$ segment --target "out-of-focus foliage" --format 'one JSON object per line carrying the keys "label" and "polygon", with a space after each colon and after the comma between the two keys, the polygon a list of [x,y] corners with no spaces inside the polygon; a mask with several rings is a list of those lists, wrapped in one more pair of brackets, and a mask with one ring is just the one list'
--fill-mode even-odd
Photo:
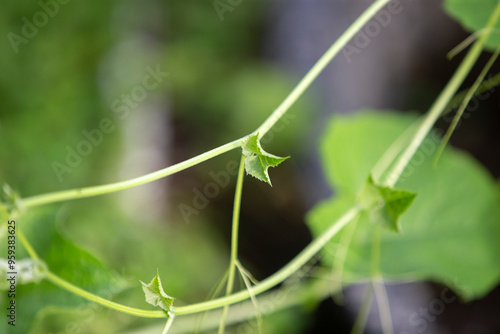
{"label": "out-of-focus foliage", "polygon": [[[500,269],[498,265],[500,226],[499,196],[492,178],[472,157],[456,149],[447,148],[435,170],[432,165],[432,157],[439,143],[439,137],[430,135],[411,161],[396,186],[413,191],[418,194],[413,203],[401,218],[401,234],[385,230],[382,235],[380,269],[383,276],[389,280],[410,278],[436,280],[453,288],[465,299],[479,298],[490,291],[500,280]],[[354,203],[357,194],[362,188],[367,176],[388,147],[417,119],[414,115],[399,115],[395,113],[363,112],[353,117],[335,117],[328,126],[321,144],[321,152],[324,170],[331,186],[339,190],[338,196],[318,204],[308,215],[308,221],[315,235],[322,232]],[[347,280],[370,277],[373,227],[369,216],[364,215],[357,222],[344,266],[344,274]],[[332,249],[343,239],[341,233],[333,239],[323,253],[328,263],[334,261]],[[348,228],[342,233],[350,233]]]}

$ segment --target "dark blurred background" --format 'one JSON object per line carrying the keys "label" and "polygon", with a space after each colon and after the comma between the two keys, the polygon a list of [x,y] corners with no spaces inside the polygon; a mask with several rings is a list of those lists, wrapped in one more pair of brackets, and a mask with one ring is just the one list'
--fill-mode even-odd
{"label": "dark blurred background", "polygon": [[[318,58],[373,1],[362,0],[186,1],[58,1],[7,1],[0,3],[0,70],[0,177],[23,196],[123,180],[163,168],[250,133],[275,109]],[[441,0],[400,1],[397,12],[382,30],[351,55],[340,53],[302,98],[263,140],[265,149],[278,155],[293,157],[271,172],[273,188],[248,176],[244,186],[240,234],[240,260],[260,280],[277,271],[310,242],[311,236],[302,218],[313,205],[332,194],[323,177],[316,148],[326,120],[334,113],[349,113],[364,108],[426,111],[459,64],[462,54],[448,61],[445,54],[469,35],[443,11]],[[217,188],[216,195],[199,198],[215,175],[231,175],[228,162],[239,162],[239,152],[231,152],[165,179],[117,194],[54,205],[53,209],[65,217],[61,227],[66,237],[101,258],[107,266],[136,280],[148,281],[158,267],[168,291],[188,303],[203,300],[227,267],[235,177]],[[466,305],[456,301],[422,331],[409,321],[409,315],[438,297],[443,288],[429,282],[388,286],[396,333],[499,333],[500,292],[498,288],[483,299]],[[329,298],[315,308],[295,308],[275,318],[263,318],[276,333],[348,333],[360,302],[362,287],[350,287],[345,290],[346,306],[337,306]],[[450,142],[470,152],[496,177],[500,176],[498,94],[493,94],[462,122]],[[148,321],[112,315],[120,321],[102,319],[82,332],[123,332],[149,325]],[[68,162],[69,153],[78,151],[87,134],[101,127],[103,119],[109,119],[113,127],[85,154]],[[65,324],[52,315],[40,316],[37,328],[58,333]],[[366,333],[381,332],[375,307],[368,320]],[[141,301],[138,291],[121,293],[120,299]],[[464,86],[470,86],[482,67],[478,65]],[[142,236],[143,231],[156,239],[146,243]],[[450,122],[442,121],[437,125],[445,130]]]}

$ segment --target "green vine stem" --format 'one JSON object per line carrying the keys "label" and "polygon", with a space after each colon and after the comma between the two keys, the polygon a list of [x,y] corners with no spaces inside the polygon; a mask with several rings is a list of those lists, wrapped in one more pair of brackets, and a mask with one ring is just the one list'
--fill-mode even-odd
{"label": "green vine stem", "polygon": [[109,184],[49,193],[25,198],[21,200],[21,207],[28,208],[58,202],[107,194],[131,188],[145,184],[176,173],[196,165],[241,146],[244,138],[241,138],[211,150],[192,158],[158,171],[135,178],[124,181]]}
{"label": "green vine stem", "polygon": [[351,330],[351,334],[363,334],[366,324],[373,299],[374,292],[374,288],[372,284],[368,283],[365,286],[365,290],[363,294],[362,301],[360,308],[357,315],[353,326]]}
{"label": "green vine stem", "polygon": [[162,334],[167,334],[171,327],[175,318],[175,316],[173,316],[168,319],[162,332]]}
{"label": "green vine stem", "polygon": [[[152,311],[134,308],[119,304],[98,296],[82,289],[68,282],[46,269],[44,278],[56,285],[64,289],[88,300],[109,308],[125,313],[141,317],[154,318],[163,318],[168,317],[167,313],[160,311]],[[31,258],[40,262],[40,258],[20,228],[18,231],[18,237],[22,245],[26,250]]]}
{"label": "green vine stem", "polygon": [[386,334],[393,334],[394,332],[392,322],[392,318],[390,309],[389,300],[382,277],[378,277],[373,279],[371,283],[373,287],[379,311],[379,316],[383,333]]}
{"label": "green vine stem", "polygon": [[500,47],[495,52],[490,58],[485,66],[465,96],[458,110],[442,140],[440,145],[435,156],[433,164],[437,167],[437,163],[445,148],[449,140],[465,110],[470,101],[480,86],[490,69],[497,59],[500,53]]}
{"label": "green vine stem", "polygon": [[[329,227],[328,229],[315,239],[284,267],[249,290],[243,290],[228,296],[200,303],[174,308],[174,315],[181,315],[197,313],[221,307],[243,301],[268,290],[285,280],[307,263],[327,242],[354,218],[360,211],[362,207],[355,205]],[[24,198],[21,203],[24,208],[28,208],[51,203],[106,194],[127,189],[148,183],[178,172],[241,146],[241,142],[247,137],[243,137],[185,161],[161,170],[139,177],[125,181],[103,185],[50,193]],[[318,61],[278,107],[255,132],[261,137],[267,133],[311,84],[332,59],[349,41],[381,8],[391,0],[377,0],[349,27]],[[164,311],[150,311],[133,308],[109,301],[84,290],[66,281],[49,271],[47,274],[46,279],[63,288],[84,298],[110,308],[126,313],[142,317],[159,318],[168,317]]]}
{"label": "green vine stem", "polygon": [[[52,203],[107,194],[127,189],[148,183],[176,173],[234,149],[240,147],[246,136],[182,162],[158,171],[132,179],[125,181],[102,185],[43,194],[25,198],[21,200],[22,207],[27,208]],[[272,128],[312,83],[333,58],[354,36],[383,6],[387,4],[390,0],[377,0],[369,7],[365,11],[336,41],[317,62],[293,90],[278,107],[253,134],[258,134],[260,139]]]}
{"label": "green vine stem", "polygon": [[[185,306],[173,307],[172,311],[174,315],[181,315],[192,314],[211,310],[240,302],[262,293],[281,283],[295,273],[304,265],[335,235],[353,219],[357,216],[361,209],[360,205],[356,205],[349,210],[329,227],[328,229],[315,239],[305,248],[291,261],[281,269],[271,276],[259,283],[249,290],[243,290],[228,296],[199,303]],[[148,318],[164,318],[169,316],[165,311],[152,311],[135,308],[116,303],[89,292],[68,282],[51,272],[47,269],[45,279],[62,288],[83,298],[114,310],[136,316]],[[23,237],[19,239],[23,245],[28,251],[31,257],[35,259],[40,259],[27,239]],[[23,233],[19,231],[20,237]]]}
{"label": "green vine stem", "polygon": [[[431,107],[421,125],[413,138],[409,144],[388,174],[388,176],[384,183],[387,186],[393,187],[396,183],[406,167],[424,139],[431,129],[436,121],[441,115],[456,92],[478,59],[490,34],[485,32],[471,48],[455,73],[434,103]],[[500,16],[500,3],[499,1],[485,28],[488,29],[494,27]]]}
{"label": "green vine stem", "polygon": [[[339,245],[335,252],[335,257],[332,265],[331,274],[332,278],[336,276],[340,279],[331,281],[331,294],[334,301],[339,305],[343,305],[345,302],[342,290],[343,284],[345,262],[346,262],[348,251],[357,226],[359,221],[360,215],[357,215],[353,222],[348,225],[340,237]],[[335,296],[334,291],[339,291]]]}
{"label": "green vine stem", "polygon": [[28,253],[31,258],[36,261],[40,261],[40,259],[38,255],[24,234],[24,232],[20,229],[16,232],[18,233],[18,237],[21,243],[25,249]]}
{"label": "green vine stem", "polygon": [[[318,267],[313,270],[314,275],[314,279],[305,280],[306,277],[310,277],[308,272],[302,271],[292,276],[289,282],[284,282],[282,286],[278,289],[265,292],[259,296],[258,301],[257,310],[254,302],[250,299],[239,303],[238,306],[230,309],[227,317],[226,325],[230,326],[245,322],[256,318],[258,313],[262,316],[270,314],[294,307],[299,307],[311,299],[322,300],[331,295],[329,269],[322,267]],[[222,310],[219,308],[207,312],[204,319],[198,328],[198,332],[211,332],[217,330]],[[193,324],[200,321],[199,314],[193,314],[180,317],[176,317],[176,329],[185,333],[191,332]],[[153,333],[159,333],[164,326],[163,322],[158,322],[157,326],[152,325],[148,325],[148,329]],[[258,318],[256,323],[249,324],[253,330],[258,330]],[[350,281],[351,284],[359,283],[359,281]],[[244,324],[241,329],[247,329]],[[235,331],[239,332],[239,328]]]}
{"label": "green vine stem", "polygon": [[264,122],[253,134],[258,134],[258,138],[262,138],[272,127],[288,110],[304,92],[331,61],[377,12],[385,6],[391,0],[377,0],[369,7],[362,14],[334,43],[316,63],[272,114]]}
{"label": "green vine stem", "polygon": [[[371,280],[370,284],[372,285],[371,294],[375,293],[376,300],[378,307],[381,326],[384,334],[393,334],[392,322],[388,298],[380,270],[381,249],[382,235],[382,226],[375,226],[372,238],[372,251],[370,276]],[[369,305],[364,306],[369,308]]]}
{"label": "green vine stem", "polygon": [[[239,220],[241,204],[242,192],[245,168],[245,155],[241,155],[240,165],[238,173],[234,199],[232,221],[231,244],[230,262],[228,272],[228,278],[226,288],[226,296],[231,294],[234,284],[235,272],[237,264]],[[229,305],[225,305],[223,310],[218,333],[223,334],[224,332],[226,319],[229,307]]]}
{"label": "green vine stem", "polygon": [[243,290],[228,296],[212,300],[185,306],[175,307],[173,312],[177,315],[191,314],[210,310],[243,301],[251,297],[251,294],[256,295],[260,294],[272,288],[285,280],[290,276],[297,271],[304,265],[335,235],[354,218],[360,212],[361,208],[359,205],[354,206],[336,221],[325,231],[315,239],[292,260],[281,269],[252,288],[251,292],[247,290]]}
{"label": "green vine stem", "polygon": [[[498,73],[490,77],[487,81],[483,81],[478,88],[474,93],[474,97],[488,91],[494,87],[500,84],[500,73]],[[443,113],[445,114],[451,111],[461,104],[466,97],[472,87],[472,86],[465,89],[456,94],[453,98],[448,104]]]}
{"label": "green vine stem", "polygon": [[82,289],[70,283],[51,272],[49,270],[46,274],[45,278],[49,281],[58,286],[66,290],[84,298],[88,300],[117,311],[136,316],[150,318],[163,318],[168,317],[167,313],[163,311],[152,311],[135,308],[123,305],[106,299],[98,296]]}
{"label": "green vine stem", "polygon": [[258,334],[262,334],[262,320],[258,305],[257,299],[256,299],[255,295],[252,294],[251,288],[251,284],[250,280],[254,279],[243,267],[237,260],[236,264],[239,272],[242,278],[247,289],[250,293],[250,297],[253,307],[254,307],[255,315],[257,322]]}
{"label": "green vine stem", "polygon": [[[418,129],[425,119],[425,114],[417,120],[403,133],[398,137],[384,153],[372,170],[372,174],[375,180],[381,183],[379,180],[383,173],[396,158],[399,153],[402,152],[406,145],[417,131]],[[442,116],[450,112],[458,106],[462,104],[473,87],[472,86],[461,91],[454,96],[447,105],[441,115]],[[477,96],[488,91],[494,87],[500,84],[500,73],[498,73],[491,77],[486,81],[481,82],[480,86],[474,92],[473,97]]]}

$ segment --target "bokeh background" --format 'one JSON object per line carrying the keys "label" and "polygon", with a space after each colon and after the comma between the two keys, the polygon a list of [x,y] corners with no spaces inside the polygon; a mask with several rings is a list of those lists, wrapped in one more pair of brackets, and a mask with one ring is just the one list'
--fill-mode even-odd
{"label": "bokeh background", "polygon": [[[267,117],[328,47],[372,1],[325,0],[223,1],[185,1],[40,1],[3,1],[0,6],[0,179],[23,196],[123,180],[163,168],[250,133]],[[279,124],[262,140],[267,151],[293,157],[271,172],[273,188],[248,176],[244,186],[240,234],[240,259],[258,280],[268,277],[290,260],[312,239],[303,217],[314,204],[332,194],[323,177],[316,146],[326,120],[336,113],[350,113],[363,108],[425,111],[453,73],[462,56],[447,60],[445,54],[469,35],[443,11],[441,1],[430,0],[400,1],[401,10],[358,54],[338,56]],[[146,308],[138,280],[148,282],[158,269],[166,291],[186,304],[207,299],[224,272],[229,260],[230,226],[235,177],[189,215],[181,209],[186,205],[194,209],[197,194],[233,161],[239,161],[239,153],[234,151],[162,180],[120,193],[52,205],[37,212],[36,220],[58,229],[61,238],[94,255],[121,283],[109,295],[119,302]],[[18,316],[20,333],[68,333],[156,333],[161,323],[135,318],[90,305],[63,292],[31,284],[19,286],[19,299],[25,301]],[[265,333],[348,333],[360,302],[360,287],[347,288],[345,306],[337,306],[331,299],[282,311],[264,318]],[[497,179],[500,175],[498,94],[492,95],[456,130],[451,143],[472,153]],[[500,292],[498,288],[482,299],[469,304],[451,303],[424,333],[499,333]],[[427,282],[389,287],[390,304],[403,313],[394,318],[396,333],[416,333],[407,316],[439,295],[443,287]],[[101,128],[103,120],[109,121],[98,142],[68,165],[68,153],[78,150],[87,134]],[[376,310],[369,317],[367,333],[380,332]],[[232,326],[233,333],[249,332],[249,327]],[[74,260],[60,253],[62,267]]]}

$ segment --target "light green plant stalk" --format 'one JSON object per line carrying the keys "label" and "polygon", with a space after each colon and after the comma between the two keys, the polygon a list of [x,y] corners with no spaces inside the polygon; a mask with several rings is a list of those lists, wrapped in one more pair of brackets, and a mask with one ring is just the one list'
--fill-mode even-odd
{"label": "light green plant stalk", "polygon": [[[486,81],[483,81],[476,91],[474,93],[474,97],[488,91],[494,87],[500,84],[500,73],[497,73]],[[451,111],[461,104],[469,92],[472,86],[465,89],[456,94],[453,98],[448,104],[443,113],[445,114]]]}
{"label": "light green plant stalk", "polygon": [[[490,30],[488,33],[484,33],[472,47],[444,89],[431,107],[412,140],[396,162],[394,166],[389,172],[386,179],[383,183],[388,186],[393,187],[396,183],[413,156],[433,126],[436,121],[441,115],[456,92],[476,62],[482,51],[490,35]],[[488,29],[494,27],[500,16],[500,1],[491,16],[485,28]]]}
{"label": "light green plant stalk", "polygon": [[[382,175],[382,171],[386,169],[404,146],[405,138],[411,133],[415,132],[410,143],[383,182],[390,186],[394,186],[422,142],[438,118],[450,108],[452,98],[476,62],[485,45],[490,33],[485,33],[468,53],[457,70],[424,118],[418,121],[397,139],[386,152],[375,166],[373,171],[377,178]],[[386,291],[383,285],[383,281],[379,271],[380,249],[380,228],[376,227],[373,241],[371,271],[372,289],[366,288],[361,308],[355,323],[352,333],[361,333],[364,328],[368,311],[371,304],[374,291],[376,295],[382,328],[384,333],[391,334],[393,332],[388,300]],[[487,73],[500,53],[499,48],[486,65],[472,87],[467,92],[463,98],[462,104],[449,129],[442,144],[439,149],[435,160],[436,162],[453,131],[467,104],[478,90]],[[487,24],[487,29],[495,25],[500,16],[500,1]],[[458,94],[454,100],[463,97]]]}
{"label": "light green plant stalk", "polygon": [[[87,197],[96,196],[131,188],[168,176],[241,146],[246,136],[202,154],[198,156],[159,171],[129,180],[105,185],[49,193],[25,198],[21,200],[21,205],[24,209],[46,204]],[[177,314],[187,314],[200,312],[224,306],[248,299],[252,294],[257,295],[277,285],[294,273],[311,258],[360,211],[360,207],[355,206],[336,222],[332,224],[330,228],[317,238],[292,261],[272,276],[258,284],[251,291],[242,291],[226,297],[188,306],[179,307],[175,309]],[[349,41],[389,0],[377,0],[363,13],[320,59],[299,83],[285,100],[255,132],[261,137],[267,133],[303,93],[331,60]],[[160,317],[167,316],[161,311],[147,311],[131,308],[114,303],[90,293],[67,282],[49,272],[47,279],[67,290],[99,304],[127,313],[147,317]],[[26,248],[31,247],[26,239]]]}
{"label": "light green plant stalk", "polygon": [[[228,296],[200,303],[172,308],[175,315],[192,314],[226,306],[232,304],[243,301],[270,289],[288,278],[305,264],[336,234],[356,216],[361,210],[361,206],[355,205],[336,221],[324,232],[314,240],[288,264],[274,274],[248,290],[243,290]],[[241,146],[246,136],[186,161],[156,172],[141,177],[126,181],[100,186],[65,191],[25,198],[22,202],[25,208],[72,199],[101,195],[141,185],[175,173]],[[277,122],[310,85],[331,60],[363,26],[366,22],[374,16],[389,0],[376,0],[332,46],[299,83],[283,102],[255,132],[261,137]],[[427,117],[401,158],[397,163],[391,174],[395,176],[388,182],[393,185],[399,177],[435,120],[440,114],[474,63],[482,49],[485,41],[483,36],[474,46],[450,82],[429,112]],[[132,308],[115,303],[94,295],[79,288],[49,272],[47,279],[67,290],[97,303],[126,313],[147,317],[166,317],[167,313],[160,311],[148,311]],[[490,20],[489,25],[497,21],[500,10],[500,4]]]}
{"label": "light green plant stalk", "polygon": [[[75,199],[102,195],[131,188],[151,182],[176,173],[236,148],[240,147],[246,136],[182,162],[158,171],[129,180],[105,185],[82,188],[43,194],[25,198],[21,200],[21,205],[26,208],[52,203]],[[313,82],[321,72],[328,64],[354,36],[383,6],[387,4],[390,0],[377,0],[369,7],[365,11],[337,40],[324,54],[278,107],[253,134],[257,134],[260,139],[273,127]]]}
{"label": "light green plant stalk", "polygon": [[304,265],[320,250],[325,246],[327,242],[355,217],[361,211],[361,206],[355,205],[350,209],[336,221],[325,231],[315,239],[305,248],[290,262],[277,272],[253,287],[250,292],[246,290],[240,291],[229,296],[186,306],[175,307],[174,311],[176,315],[180,315],[196,313],[222,307],[226,305],[237,303],[250,298],[251,294],[258,295],[268,290],[282,282],[296,272]]}
{"label": "light green plant stalk", "polygon": [[278,107],[254,133],[258,135],[261,139],[270,129],[288,110],[311,84],[330,62],[362,28],[375,14],[387,4],[391,0],[377,0],[367,9],[363,13],[334,43],[318,61]]}
{"label": "light green plant stalk", "polygon": [[250,298],[255,311],[255,314],[257,321],[258,334],[262,334],[262,321],[256,297],[252,293],[250,280],[253,279],[253,276],[248,275],[246,270],[243,267],[237,259],[236,265],[241,276],[247,289],[250,293]]}
{"label": "light green plant stalk", "polygon": [[231,142],[214,149],[182,162],[158,171],[125,181],[96,186],[75,189],[44,194],[25,198],[20,201],[22,207],[27,208],[53,203],[81,198],[97,196],[119,191],[139,186],[165,177],[176,173],[196,165],[241,146],[244,138],[239,139]]}
{"label": "light green plant stalk", "polygon": [[387,295],[380,270],[381,248],[381,240],[382,226],[375,226],[373,235],[372,247],[371,270],[370,274],[372,289],[367,292],[375,294],[379,312],[379,316],[383,333],[386,334],[392,334],[393,331],[391,315]]}
{"label": "light green plant stalk", "polygon": [[[226,289],[226,296],[231,294],[234,284],[235,271],[237,265],[238,241],[239,221],[244,174],[245,170],[245,157],[242,153],[240,161],[240,165],[238,173],[234,199],[232,223],[231,242],[231,247],[230,262],[228,270],[228,277]],[[226,319],[229,307],[227,304],[223,309],[218,333],[223,334],[224,332]]]}
{"label": "light green plant stalk", "polygon": [[175,318],[175,316],[173,316],[168,319],[162,332],[162,334],[167,334],[171,327]]}
{"label": "light green plant stalk", "polygon": [[449,127],[440,145],[436,154],[433,163],[435,167],[439,159],[454,131],[468,104],[480,86],[489,71],[494,63],[497,59],[500,53],[500,48],[498,48],[493,55],[492,55],[472,86],[468,91]]}
{"label": "light green plant stalk", "polygon": [[[151,311],[129,307],[106,299],[98,296],[82,289],[66,281],[50,271],[48,268],[44,273],[45,277],[44,278],[54,284],[64,289],[88,300],[109,308],[125,313],[141,317],[154,318],[163,318],[168,316],[164,311]],[[28,253],[31,258],[39,262],[40,258],[20,228],[17,232],[19,240]]]}
{"label": "light green plant stalk", "polygon": [[354,324],[351,330],[351,334],[363,334],[373,299],[373,285],[368,282],[365,286],[365,290],[363,294],[361,306],[356,317]]}
{"label": "light green plant stalk", "polygon": [[[181,315],[192,314],[211,310],[240,302],[262,293],[272,288],[287,279],[297,271],[304,265],[336,234],[356,216],[361,210],[361,206],[355,206],[349,210],[335,222],[324,232],[314,240],[305,248],[290,262],[277,272],[252,288],[247,290],[243,290],[228,296],[199,303],[180,307],[173,307],[172,311],[174,315]],[[165,311],[152,311],[134,308],[110,301],[106,299],[84,290],[68,282],[51,272],[47,269],[45,279],[62,288],[83,298],[109,308],[125,313],[136,316],[150,318],[164,318],[169,316]],[[29,242],[24,236],[21,230],[18,231],[19,239],[32,258],[36,260],[40,259]]]}
{"label": "light green plant stalk", "polygon": [[[340,305],[344,303],[344,296],[342,295],[343,277],[344,269],[346,260],[349,248],[360,217],[360,215],[358,215],[343,232],[340,237],[339,247],[336,251],[335,255],[335,259],[332,265],[331,273],[332,277],[337,276],[341,279],[337,280],[332,280],[331,285],[331,289],[333,298],[336,303]],[[333,292],[338,290],[338,294],[334,295]]]}

